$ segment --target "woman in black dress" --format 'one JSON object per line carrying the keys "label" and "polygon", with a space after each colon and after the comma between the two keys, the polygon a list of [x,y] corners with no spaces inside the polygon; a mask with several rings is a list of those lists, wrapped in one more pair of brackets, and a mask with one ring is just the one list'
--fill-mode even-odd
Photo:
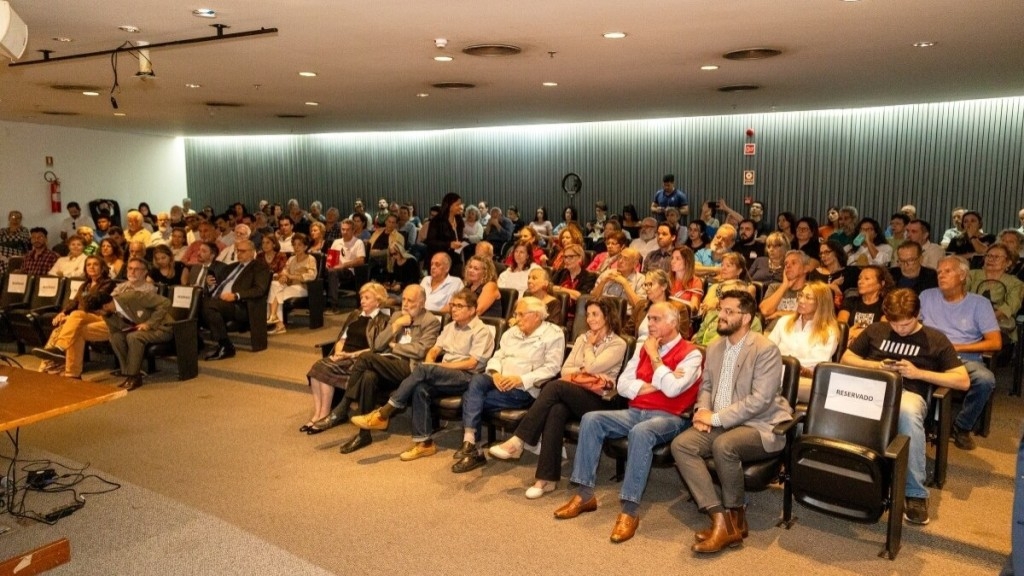
{"label": "woman in black dress", "polygon": [[454,276],[462,276],[464,259],[461,252],[466,243],[464,237],[463,201],[457,193],[449,193],[444,196],[439,212],[430,222],[425,242],[427,249],[425,261],[429,263],[435,253],[445,252],[450,256],[452,263],[449,273]]}

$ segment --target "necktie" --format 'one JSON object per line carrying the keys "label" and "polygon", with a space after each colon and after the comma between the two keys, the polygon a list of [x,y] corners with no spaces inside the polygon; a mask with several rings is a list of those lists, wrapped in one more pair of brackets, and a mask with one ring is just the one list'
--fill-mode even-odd
{"label": "necktie", "polygon": [[239,263],[224,281],[219,284],[213,294],[214,297],[220,296],[220,295],[226,288],[226,287],[230,286],[237,277],[245,266]]}
{"label": "necktie", "polygon": [[194,286],[203,287],[205,286],[205,282],[208,271],[208,265],[202,265],[201,269],[195,281]]}

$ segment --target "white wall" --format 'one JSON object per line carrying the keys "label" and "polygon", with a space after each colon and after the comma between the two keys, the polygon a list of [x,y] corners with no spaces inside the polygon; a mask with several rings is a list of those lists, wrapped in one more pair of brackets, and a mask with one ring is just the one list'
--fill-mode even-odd
{"label": "white wall", "polygon": [[[16,208],[24,213],[23,224],[28,227],[43,226],[49,229],[51,244],[59,240],[56,231],[66,214],[67,201],[78,201],[87,214],[87,202],[100,197],[118,200],[123,212],[143,201],[148,202],[154,212],[167,209],[187,195],[183,139],[19,123],[0,122],[0,226],[6,226],[8,212]],[[50,214],[49,184],[42,177],[50,169],[60,178],[63,214]],[[53,168],[45,165],[46,155],[54,158]]]}

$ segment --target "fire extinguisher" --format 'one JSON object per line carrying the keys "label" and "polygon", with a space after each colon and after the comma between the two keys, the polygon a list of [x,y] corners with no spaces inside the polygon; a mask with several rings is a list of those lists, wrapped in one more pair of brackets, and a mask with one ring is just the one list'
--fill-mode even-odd
{"label": "fire extinguisher", "polygon": [[50,171],[44,172],[44,178],[49,184],[51,208],[51,213],[58,214],[62,212],[60,187],[60,183],[59,179],[54,172]]}

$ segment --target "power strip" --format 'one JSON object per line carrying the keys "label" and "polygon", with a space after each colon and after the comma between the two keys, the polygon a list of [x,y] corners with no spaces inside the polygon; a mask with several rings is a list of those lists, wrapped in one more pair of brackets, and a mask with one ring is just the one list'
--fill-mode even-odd
{"label": "power strip", "polygon": [[48,522],[53,523],[60,519],[70,515],[85,506],[85,502],[76,502],[76,503],[56,508],[44,515],[44,519]]}

